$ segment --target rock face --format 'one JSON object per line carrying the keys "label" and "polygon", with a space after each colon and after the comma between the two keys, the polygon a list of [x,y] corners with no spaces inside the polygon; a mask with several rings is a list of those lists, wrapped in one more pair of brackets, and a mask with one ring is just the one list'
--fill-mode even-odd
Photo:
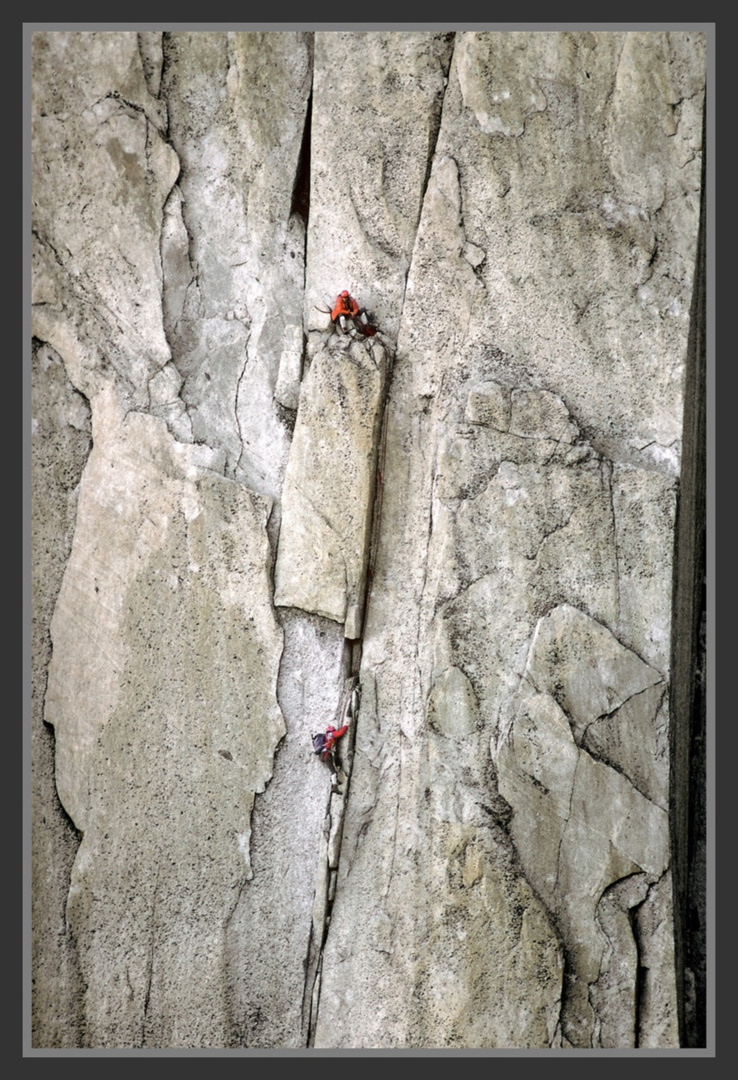
{"label": "rock face", "polygon": [[77,944],[85,993],[85,1027],[91,1044],[215,1045],[230,1042],[225,1004],[226,928],[244,883],[253,875],[249,846],[253,800],[271,778],[274,752],[285,730],[275,691],[283,637],[271,607],[266,528],[268,500],[194,462],[192,444],[176,444],[161,420],[136,412],[120,418],[114,401],[96,399],[93,405],[93,447],[81,483],[74,543],[51,624],[52,648],[44,719],[55,728],[57,789],[62,803],[83,835],[70,883],[66,917]]}
{"label": "rock face", "polygon": [[[531,884],[557,919],[568,959],[562,1029],[568,1045],[592,1045],[596,1034],[600,1046],[647,1045],[654,1031],[668,1035],[675,1004],[669,988],[673,975],[673,955],[659,950],[657,970],[638,960],[639,948],[647,953],[650,934],[639,927],[635,942],[629,909],[640,919],[655,905],[657,925],[671,918],[663,889],[651,896],[651,887],[662,881],[669,863],[667,792],[663,748],[666,733],[658,715],[665,688],[659,675],[595,621],[569,605],[561,605],[540,620],[535,629],[523,676],[497,755],[500,791],[514,811],[510,830]],[[650,749],[653,775],[637,777],[646,748]],[[635,1009],[641,980],[645,980],[645,1002]]]}
{"label": "rock face", "polygon": [[387,355],[379,342],[335,338],[317,353],[303,382],[283,491],[281,528],[275,574],[275,604],[318,614],[344,624],[347,638],[360,638],[371,533],[378,456],[387,371]]}
{"label": "rock face", "polygon": [[[33,821],[33,1047],[598,1048],[676,1048],[690,1029],[671,826],[680,810],[672,782],[673,572],[678,487],[684,466],[685,384],[701,199],[705,35],[689,32],[80,33],[38,30],[31,35],[33,191]],[[344,287],[367,309],[367,322],[332,322],[326,311]],[[332,761],[313,754],[312,734],[345,727]]]}

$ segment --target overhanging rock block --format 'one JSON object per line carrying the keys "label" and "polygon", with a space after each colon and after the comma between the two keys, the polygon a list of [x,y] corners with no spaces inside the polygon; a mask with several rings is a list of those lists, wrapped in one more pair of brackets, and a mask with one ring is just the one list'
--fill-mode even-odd
{"label": "overhanging rock block", "polygon": [[356,638],[360,633],[374,496],[377,455],[388,360],[382,344],[335,336],[315,354],[301,389],[296,424],[284,481],[281,528],[275,571],[275,605],[294,607],[344,623],[347,638]]}

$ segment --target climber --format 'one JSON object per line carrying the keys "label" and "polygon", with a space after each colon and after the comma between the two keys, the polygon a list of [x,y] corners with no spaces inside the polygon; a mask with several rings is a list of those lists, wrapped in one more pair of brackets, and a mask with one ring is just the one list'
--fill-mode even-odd
{"label": "climber", "polygon": [[359,313],[359,306],[357,301],[349,294],[348,290],[343,290],[337,297],[331,312],[331,319],[334,324],[342,317],[348,317],[354,319]]}
{"label": "climber", "polygon": [[320,757],[322,761],[327,763],[333,772],[335,772],[335,762],[336,742],[348,731],[348,724],[337,729],[332,725],[328,725],[323,733],[312,735],[313,752]]}
{"label": "climber", "polygon": [[[338,327],[343,333],[348,333],[351,327],[365,337],[371,337],[377,334],[377,329],[369,320],[368,311],[364,308],[360,308],[357,301],[345,288],[337,296],[332,309],[326,309],[316,306],[318,310],[326,314],[330,314],[333,325]],[[350,324],[346,322],[350,319]]]}

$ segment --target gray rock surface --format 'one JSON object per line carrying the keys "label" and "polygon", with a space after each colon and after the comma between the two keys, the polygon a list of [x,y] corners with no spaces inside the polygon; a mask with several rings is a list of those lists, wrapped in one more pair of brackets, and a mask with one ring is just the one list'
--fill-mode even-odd
{"label": "gray rock surface", "polygon": [[[701,182],[706,36],[693,32],[37,31],[32,35],[33,299],[33,1045],[37,1048],[671,1048],[679,1045],[682,976],[672,893],[674,792],[670,787],[674,544]],[[378,334],[334,326],[327,312],[343,288],[356,297]],[[312,735],[344,726],[333,769],[313,754]]]}
{"label": "gray rock surface", "polygon": [[164,326],[184,383],[182,391],[195,439],[225,450],[228,474],[275,499],[279,493],[289,447],[289,434],[274,396],[285,329],[302,322],[305,222],[296,205],[300,153],[312,75],[312,35],[301,33],[228,33],[198,31],[163,35],[161,96],[168,110],[169,136],[179,162],[178,182],[166,205],[167,229],[162,242]]}
{"label": "gray rock surface", "polygon": [[253,875],[250,854],[252,800],[271,778],[275,748],[286,731],[275,693],[283,638],[271,608],[265,498],[192,462],[192,444],[175,444],[162,421],[136,412],[122,418],[111,394],[102,393],[93,404],[93,449],[82,477],[74,542],[51,624],[52,650],[44,715],[56,734],[56,783],[60,799],[83,836],[71,877],[66,916],[78,947],[85,997],[85,1031],[90,1045],[136,1046],[142,1038],[157,1045],[229,1045],[232,1038],[227,1003],[225,931],[243,886]]}
{"label": "gray rock surface", "polygon": [[72,546],[81,475],[91,446],[90,410],[87,402],[67,379],[63,361],[48,345],[37,344],[32,356],[31,478],[33,491],[31,522],[33,539],[31,654],[31,733],[33,825],[31,839],[31,877],[32,964],[35,980],[32,1036],[34,1044],[73,1048],[78,1040],[82,993],[74,945],[65,916],[69,879],[79,843],[79,834],[59,803],[55,782],[55,751],[53,733],[43,720],[48,665],[51,657],[50,622]]}
{"label": "gray rock surface", "polygon": [[[655,686],[663,693],[660,677],[598,623],[566,604],[539,621],[533,636],[523,678],[497,758],[501,793],[514,810],[510,830],[532,886],[556,917],[567,957],[567,990],[561,1019],[565,1045],[640,1046],[642,1018],[635,999],[641,980],[647,981],[650,1002],[657,998],[662,1030],[676,1040],[676,1003],[673,982],[673,952],[664,949],[655,965],[639,963],[639,951],[648,950],[647,935],[641,927],[634,940],[629,911],[657,904],[660,919],[669,918],[660,894],[654,901],[649,892],[665,876],[669,862],[668,812],[632,782],[633,763],[656,747],[658,698],[645,692]],[[598,726],[608,732],[605,760],[598,753],[600,743],[588,733]],[[665,794],[663,779],[658,794]]]}
{"label": "gray rock surface", "polygon": [[360,638],[368,565],[379,444],[388,369],[386,353],[378,338],[355,339],[332,334],[323,348],[315,354],[303,382],[282,495],[282,517],[275,573],[275,604],[300,609],[344,623],[347,638]]}

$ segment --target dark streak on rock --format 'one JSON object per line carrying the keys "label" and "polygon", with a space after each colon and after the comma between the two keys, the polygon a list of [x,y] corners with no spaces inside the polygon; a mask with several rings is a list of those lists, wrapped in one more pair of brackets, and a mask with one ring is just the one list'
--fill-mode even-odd
{"label": "dark streak on rock", "polygon": [[670,748],[671,836],[673,859],[675,947],[680,1045],[688,1047],[706,1047],[707,1031],[706,1000],[706,689],[703,676],[705,659],[706,563],[706,268],[705,152],[703,147],[702,196],[685,376],[682,468],[678,492],[673,565],[673,595],[670,706]]}

